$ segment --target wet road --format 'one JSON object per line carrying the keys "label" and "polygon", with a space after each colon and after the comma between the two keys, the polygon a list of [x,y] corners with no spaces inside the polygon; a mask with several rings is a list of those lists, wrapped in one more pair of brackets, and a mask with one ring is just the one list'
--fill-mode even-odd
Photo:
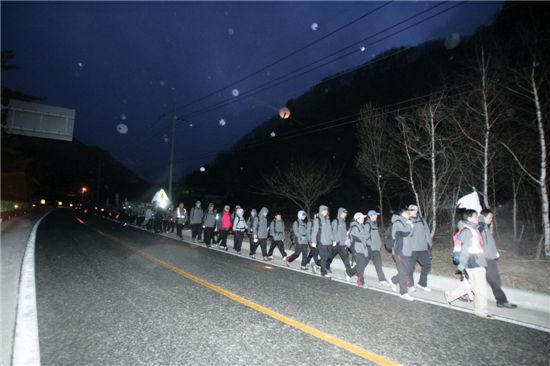
{"label": "wet road", "polygon": [[[37,300],[42,365],[281,365],[352,365],[397,363],[411,365],[548,365],[550,355],[550,334],[502,322],[481,319],[469,314],[419,302],[409,303],[396,297],[276,267],[158,236],[95,217],[59,209],[45,218],[38,231],[36,254]],[[267,311],[300,323],[297,328],[273,318]],[[359,349],[356,353],[335,344],[350,345]],[[247,301],[262,307],[256,310]],[[327,342],[323,334],[332,336]]]}

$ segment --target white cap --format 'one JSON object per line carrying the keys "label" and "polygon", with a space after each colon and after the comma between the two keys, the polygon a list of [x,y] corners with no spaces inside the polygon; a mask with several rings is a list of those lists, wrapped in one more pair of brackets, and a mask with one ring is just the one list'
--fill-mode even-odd
{"label": "white cap", "polygon": [[366,218],[367,216],[360,212],[356,212],[353,217],[353,218],[355,221],[359,219],[360,218]]}

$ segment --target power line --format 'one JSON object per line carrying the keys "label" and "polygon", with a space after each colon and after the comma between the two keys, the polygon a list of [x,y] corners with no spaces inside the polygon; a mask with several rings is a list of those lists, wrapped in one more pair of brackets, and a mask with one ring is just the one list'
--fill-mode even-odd
{"label": "power line", "polygon": [[252,72],[247,75],[229,83],[224,86],[201,97],[195,99],[185,104],[177,107],[178,109],[185,108],[204,100],[218,93],[244,81],[279,63],[320,42],[335,34],[369,16],[392,3],[393,0],[385,3],[367,12],[319,38],[299,48]]}
{"label": "power line", "polygon": [[[319,59],[260,85],[242,94],[237,98],[228,98],[213,105],[189,112],[185,117],[189,118],[194,115],[207,113],[214,110],[240,101],[250,96],[292,80],[298,77],[346,57],[357,52],[354,51],[344,54],[332,60],[296,75],[292,75],[331,57],[337,54],[385,32],[409,21],[444,4],[443,2],[422,11],[378,32]],[[466,2],[461,2],[455,4],[450,7],[443,10],[382,38],[365,45],[366,48],[394,36],[444,13],[464,4]]]}

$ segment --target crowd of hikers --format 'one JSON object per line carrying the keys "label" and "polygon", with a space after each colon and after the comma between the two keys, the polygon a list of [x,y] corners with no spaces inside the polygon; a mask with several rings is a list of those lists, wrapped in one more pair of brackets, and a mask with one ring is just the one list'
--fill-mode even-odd
{"label": "crowd of hikers", "polygon": [[[182,202],[176,207],[159,210],[152,205],[123,205],[120,219],[124,224],[133,223],[145,229],[157,232],[175,232],[183,240],[183,228],[188,223],[191,228],[191,241],[203,243],[208,247],[213,246],[228,251],[227,238],[233,233],[233,249],[237,254],[241,254],[243,239],[247,236],[250,244],[248,256],[255,258],[259,247],[264,261],[273,260],[273,253],[276,248],[287,265],[301,257],[301,270],[318,273],[325,278],[331,278],[331,265],[336,256],[340,257],[345,267],[346,280],[350,283],[354,277],[358,286],[367,288],[364,276],[366,266],[372,261],[376,270],[379,283],[399,293],[403,300],[414,301],[410,293],[419,290],[431,292],[428,282],[432,259],[432,237],[427,223],[419,214],[418,206],[412,204],[392,215],[390,225],[384,230],[378,227],[379,212],[370,209],[366,214],[355,212],[348,226],[348,210],[339,207],[335,218],[331,220],[328,206],[321,205],[317,213],[311,217],[303,210],[298,211],[290,230],[290,241],[295,250],[290,256],[285,251],[286,228],[282,213],[277,211],[270,222],[268,208],[262,207],[258,213],[254,208],[245,219],[244,210],[238,205],[232,213],[228,204],[218,213],[213,203],[209,203],[205,211],[198,200],[188,212]],[[448,304],[456,300],[473,301],[475,314],[488,319],[493,317],[487,310],[487,283],[491,287],[498,306],[513,309],[516,305],[509,303],[502,289],[497,264],[499,255],[490,227],[495,214],[489,210],[478,210],[462,208],[458,230],[453,237],[454,246],[452,257],[461,280],[457,289],[443,293]],[[383,270],[381,252],[383,246],[391,252],[398,273],[388,281]],[[413,276],[417,262],[421,268],[419,281],[415,284]]]}

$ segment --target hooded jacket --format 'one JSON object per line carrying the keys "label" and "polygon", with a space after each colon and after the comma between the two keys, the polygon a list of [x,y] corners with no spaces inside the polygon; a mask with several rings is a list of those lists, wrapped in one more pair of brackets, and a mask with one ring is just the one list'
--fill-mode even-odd
{"label": "hooded jacket", "polygon": [[412,224],[407,223],[407,220],[403,216],[394,214],[391,219],[392,225],[392,237],[395,241],[393,252],[395,255],[412,256],[411,245]]}
{"label": "hooded jacket", "polygon": [[368,254],[368,250],[367,243],[370,238],[370,235],[366,229],[365,225],[361,224],[356,221],[352,221],[350,228],[350,235],[352,252],[364,254],[366,257]]}
{"label": "hooded jacket", "polygon": [[293,223],[292,230],[293,239],[296,244],[307,244],[311,239],[311,223],[309,220],[306,222],[298,219]]}
{"label": "hooded jacket", "polygon": [[194,206],[192,209],[191,209],[189,218],[190,222],[191,225],[196,224],[202,224],[204,213],[202,208]]}
{"label": "hooded jacket", "polygon": [[215,228],[217,219],[216,220],[217,214],[215,211],[207,211],[204,216],[203,221],[203,225],[206,227],[211,228]]}
{"label": "hooded jacket", "polygon": [[281,218],[281,220],[274,219],[271,223],[269,229],[270,234],[273,238],[273,240],[278,241],[284,241],[285,237],[285,227],[284,222]]}
{"label": "hooded jacket", "polygon": [[369,246],[372,251],[380,251],[382,246],[382,243],[377,223],[376,221],[370,221],[370,220],[365,222],[365,226],[370,235],[370,239],[368,243]]}
{"label": "hooded jacket", "polygon": [[258,216],[254,218],[253,225],[253,231],[254,239],[267,239],[268,235],[268,226],[267,217],[265,216],[268,212],[268,208],[264,207],[260,210],[260,212]]}
{"label": "hooded jacket", "polygon": [[337,218],[332,221],[332,225],[333,239],[338,245],[345,246],[345,242],[347,238],[347,225],[345,221],[341,218],[341,214],[346,211],[344,208],[339,208]]}
{"label": "hooded jacket", "polygon": [[432,240],[431,236],[430,231],[426,222],[422,217],[418,216],[410,219],[413,224],[413,229],[411,235],[411,251],[425,251],[432,247]]}
{"label": "hooded jacket", "polygon": [[311,238],[313,243],[320,245],[326,245],[324,246],[332,245],[332,241],[333,237],[331,224],[328,215],[323,217],[320,212],[329,207],[322,205],[319,208],[319,217],[313,221],[313,225]]}
{"label": "hooded jacket", "polygon": [[486,259],[494,260],[498,259],[500,255],[497,249],[495,239],[490,231],[490,227],[485,223],[485,217],[480,215],[479,218],[479,230],[482,236],[484,244],[484,251]]}

